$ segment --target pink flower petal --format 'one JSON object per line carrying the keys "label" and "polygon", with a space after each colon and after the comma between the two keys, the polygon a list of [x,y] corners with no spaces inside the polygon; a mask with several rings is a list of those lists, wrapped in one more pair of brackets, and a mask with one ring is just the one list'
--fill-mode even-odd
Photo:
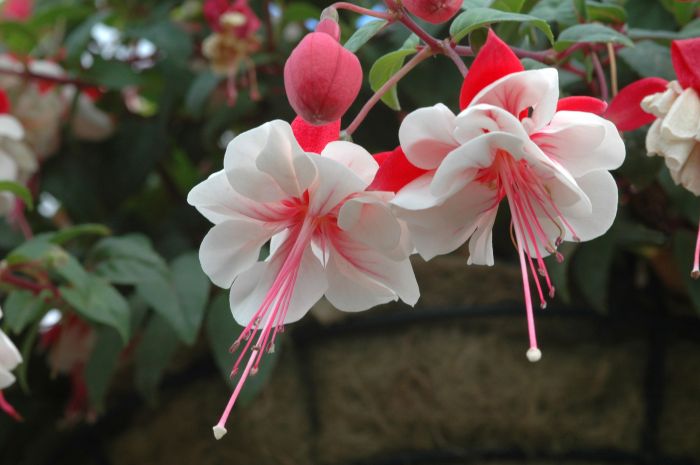
{"label": "pink flower petal", "polygon": [[592,113],[598,115],[602,115],[607,109],[608,105],[605,101],[589,96],[569,96],[571,97],[566,97],[559,100],[557,106],[556,111],[578,111]]}
{"label": "pink flower petal", "polygon": [[291,124],[292,130],[299,144],[304,151],[320,154],[328,143],[339,139],[340,129],[340,119],[334,121],[325,125],[318,126],[309,124],[300,117],[298,115]]}
{"label": "pink flower petal", "polygon": [[666,89],[667,81],[661,78],[651,77],[639,80],[623,88],[612,101],[603,116],[614,123],[620,131],[630,131],[652,122],[656,117],[650,113],[646,113],[641,107],[641,102],[644,97],[655,93],[662,92]]}
{"label": "pink flower petal", "polygon": [[460,108],[463,110],[482,89],[497,80],[509,74],[525,70],[518,58],[504,42],[491,30],[489,30],[488,39],[476,57],[462,85],[460,96]]}

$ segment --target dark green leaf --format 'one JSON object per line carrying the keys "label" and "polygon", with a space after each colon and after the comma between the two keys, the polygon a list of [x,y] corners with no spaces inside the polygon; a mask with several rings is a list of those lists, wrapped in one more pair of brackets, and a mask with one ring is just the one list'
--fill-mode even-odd
{"label": "dark green leaf", "polygon": [[346,49],[354,53],[357,51],[386,25],[388,21],[382,20],[375,20],[369,22],[355,31],[353,34],[344,45]]}
{"label": "dark green leaf", "polygon": [[4,320],[11,332],[18,334],[22,332],[27,327],[41,318],[45,312],[47,306],[43,299],[49,294],[47,290],[38,295],[36,295],[31,292],[23,290],[15,290],[10,292],[2,307],[4,314]]}
{"label": "dark green leaf", "polygon": [[103,236],[107,236],[112,233],[109,228],[101,224],[88,224],[90,223],[67,227],[60,230],[53,234],[49,242],[60,245],[82,236],[88,235]]}
{"label": "dark green leaf", "polygon": [[84,370],[86,383],[90,405],[99,411],[103,410],[104,399],[118,363],[120,354],[125,346],[119,334],[114,329],[107,327],[100,327],[97,331],[96,338],[92,352]]}
{"label": "dark green leaf", "polygon": [[6,191],[11,193],[17,196],[22,200],[29,210],[33,210],[33,201],[31,193],[28,188],[21,184],[12,181],[2,180],[0,183],[0,191]]}
{"label": "dark green leaf", "polygon": [[153,249],[149,240],[144,236],[135,234],[119,237],[112,237],[101,240],[92,251],[91,261],[97,262],[96,273],[114,283],[121,284],[134,284],[146,280],[151,279],[156,275],[162,275],[167,273],[167,265],[161,256]]}
{"label": "dark green leaf", "polygon": [[173,330],[170,324],[158,315],[153,315],[150,319],[141,338],[135,354],[135,383],[140,392],[151,402],[155,401],[157,389],[164,372],[173,356],[179,344],[178,337]]}
{"label": "dark green leaf", "polygon": [[522,9],[525,3],[525,0],[495,0],[490,6],[490,8],[498,10],[516,13],[519,13]]}
{"label": "dark green leaf", "polygon": [[655,42],[649,40],[645,40],[636,43],[635,47],[622,49],[617,52],[622,59],[627,64],[642,77],[661,77],[670,80],[675,79],[675,73],[672,65],[670,51],[668,47],[660,45]]}
{"label": "dark green leaf", "polygon": [[602,313],[607,312],[607,300],[609,284],[610,272],[615,250],[615,241],[609,231],[608,234],[588,242],[580,244],[571,264],[572,276],[582,294],[594,309]]}
{"label": "dark green leaf", "polygon": [[79,26],[74,29],[67,37],[64,44],[68,61],[78,62],[83,52],[86,50],[87,46],[91,39],[92,28],[98,23],[105,21],[111,13],[108,11],[99,11],[90,17]]}
{"label": "dark green leaf", "polygon": [[125,343],[129,341],[130,319],[129,307],[126,301],[118,291],[100,277],[88,275],[87,283],[81,288],[62,286],[58,287],[62,296],[73,308],[76,312],[89,320],[109,326],[117,330],[122,339]]}
{"label": "dark green leaf", "polygon": [[28,54],[36,45],[38,40],[33,30],[23,23],[3,20],[0,20],[0,38],[3,44],[10,51],[23,55]]}
{"label": "dark green leaf", "polygon": [[473,8],[462,13],[453,20],[450,26],[450,34],[455,42],[458,42],[474,30],[494,23],[509,22],[528,23],[542,31],[551,43],[553,40],[553,34],[547,22],[539,18],[530,15],[506,12],[487,8]]}
{"label": "dark green leaf", "polygon": [[210,286],[209,281],[202,271],[196,253],[189,253],[179,257],[172,262],[172,272],[164,275],[153,275],[148,279],[137,284],[137,293],[160,315],[169,322],[182,341],[188,344],[194,343],[202,320]]}
{"label": "dark green leaf", "polygon": [[208,71],[203,71],[193,81],[187,93],[185,101],[185,107],[189,113],[196,117],[200,116],[209,97],[214,90],[222,80],[223,78]]}
{"label": "dark green leaf", "polygon": [[284,23],[295,22],[302,22],[308,19],[314,19],[320,17],[321,11],[318,7],[308,3],[302,2],[292,2],[287,4],[284,10]]}
{"label": "dark green leaf", "polygon": [[614,4],[597,2],[588,0],[586,1],[587,21],[597,21],[616,24],[624,24],[627,20],[627,14],[625,10],[622,6]]}
{"label": "dark green leaf", "polygon": [[[395,74],[403,65],[405,57],[415,53],[416,49],[401,49],[387,54],[379,58],[373,65],[369,73],[369,81],[371,88],[375,92]],[[382,97],[382,101],[391,108],[395,110],[400,110],[400,106],[397,93],[397,86],[393,85]]]}
{"label": "dark green leaf", "polygon": [[562,51],[566,49],[575,43],[612,43],[625,45],[630,47],[634,45],[632,41],[626,36],[606,26],[599,24],[579,24],[565,29],[559,36],[554,46],[555,50]]}

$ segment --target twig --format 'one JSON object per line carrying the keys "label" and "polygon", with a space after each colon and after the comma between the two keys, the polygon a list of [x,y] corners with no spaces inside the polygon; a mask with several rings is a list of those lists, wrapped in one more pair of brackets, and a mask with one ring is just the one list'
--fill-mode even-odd
{"label": "twig", "polygon": [[449,39],[446,39],[443,43],[443,51],[445,55],[453,61],[461,73],[462,77],[467,77],[468,69],[460,56],[454,49],[451,44]]}
{"label": "twig", "polygon": [[395,15],[391,13],[387,13],[373,10],[361,7],[351,3],[345,2],[337,2],[331,5],[331,7],[337,9],[342,9],[354,12],[359,14],[373,17],[383,19],[392,23],[395,19]]}
{"label": "twig", "polygon": [[608,41],[607,45],[609,62],[610,66],[611,81],[612,91],[612,96],[614,97],[617,95],[618,91],[617,69],[616,62],[616,56],[615,49],[612,43]]}
{"label": "twig", "polygon": [[424,47],[414,56],[375,92],[375,94],[366,102],[357,115],[344,132],[348,135],[352,135],[356,130],[376,103],[381,99],[384,94],[397,84],[399,80],[421,62],[434,54],[433,50],[428,47]]}
{"label": "twig", "polygon": [[606,79],[598,54],[592,51],[591,56],[592,61],[598,80],[599,89],[600,95],[603,100],[607,102],[609,99],[609,93]]}
{"label": "twig", "polygon": [[61,85],[73,85],[80,88],[96,87],[97,85],[77,79],[64,77],[52,76],[34,73],[26,69],[21,71],[10,69],[0,67],[0,74],[11,75],[26,79],[35,80],[40,80],[46,82],[50,82]]}

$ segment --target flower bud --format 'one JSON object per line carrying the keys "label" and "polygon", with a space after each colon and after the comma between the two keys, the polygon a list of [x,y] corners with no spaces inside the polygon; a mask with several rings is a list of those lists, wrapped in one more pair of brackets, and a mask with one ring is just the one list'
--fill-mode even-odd
{"label": "flower bud", "polygon": [[337,38],[339,31],[337,24],[330,19],[323,19],[317,28],[317,32],[313,32],[304,37],[291,54],[285,65],[284,72],[285,89],[290,104],[297,114],[309,123],[316,125],[327,124],[341,118],[358,95],[362,81],[362,68],[356,56],[340,45]]}
{"label": "flower bud", "polygon": [[403,0],[403,6],[411,13],[419,18],[431,23],[436,24],[445,22],[454,16],[458,12],[462,5],[462,0]]}

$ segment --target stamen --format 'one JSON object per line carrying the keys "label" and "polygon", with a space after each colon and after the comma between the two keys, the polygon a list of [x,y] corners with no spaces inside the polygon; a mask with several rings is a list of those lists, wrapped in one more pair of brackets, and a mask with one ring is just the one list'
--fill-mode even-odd
{"label": "stamen", "polygon": [[691,276],[694,280],[700,278],[700,223],[698,229],[698,234],[696,240],[696,246],[694,254],[694,263],[693,268],[691,272]]}

